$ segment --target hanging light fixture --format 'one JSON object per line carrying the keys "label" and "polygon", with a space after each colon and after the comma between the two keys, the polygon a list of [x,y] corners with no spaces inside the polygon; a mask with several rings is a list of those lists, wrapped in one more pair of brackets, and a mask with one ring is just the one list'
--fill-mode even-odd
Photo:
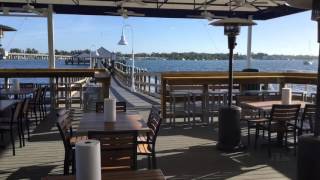
{"label": "hanging light fixture", "polygon": [[128,42],[126,40],[123,29],[122,28],[122,33],[120,41],[119,40],[118,45],[128,45]]}

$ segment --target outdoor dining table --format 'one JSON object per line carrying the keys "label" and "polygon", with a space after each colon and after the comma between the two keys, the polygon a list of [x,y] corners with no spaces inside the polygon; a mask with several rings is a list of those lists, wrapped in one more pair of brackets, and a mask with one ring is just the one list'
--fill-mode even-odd
{"label": "outdoor dining table", "polygon": [[146,123],[140,115],[134,112],[117,112],[116,117],[116,121],[114,122],[108,122],[104,121],[104,113],[90,112],[85,112],[80,120],[80,123],[77,131],[82,133],[90,131],[111,131],[109,132],[116,131],[129,131],[131,130],[141,132],[149,132],[150,130]]}
{"label": "outdoor dining table", "polygon": [[[102,180],[147,180],[165,180],[165,177],[160,169],[154,169],[153,170],[149,170],[129,171],[124,171],[112,172],[102,173]],[[41,179],[44,180],[76,180],[76,178],[74,175],[70,176],[49,176]]]}
{"label": "outdoor dining table", "polygon": [[[241,103],[242,105],[247,107],[253,109],[264,111],[271,111],[273,105],[276,104],[282,104],[282,101],[280,100],[273,100],[271,101],[263,101],[247,102],[243,102]],[[303,101],[295,100],[297,101],[292,101],[291,104],[298,104],[302,105],[299,107],[303,110],[306,104],[311,104],[308,102]]]}

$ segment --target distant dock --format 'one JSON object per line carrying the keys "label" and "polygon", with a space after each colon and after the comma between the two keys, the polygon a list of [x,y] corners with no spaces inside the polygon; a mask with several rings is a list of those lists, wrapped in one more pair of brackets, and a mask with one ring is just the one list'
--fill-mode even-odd
{"label": "distant dock", "polygon": [[[48,60],[48,54],[44,53],[31,54],[27,53],[8,53],[5,57],[4,59],[11,60]],[[67,60],[72,59],[73,56],[69,55],[55,55],[55,58],[59,60]]]}

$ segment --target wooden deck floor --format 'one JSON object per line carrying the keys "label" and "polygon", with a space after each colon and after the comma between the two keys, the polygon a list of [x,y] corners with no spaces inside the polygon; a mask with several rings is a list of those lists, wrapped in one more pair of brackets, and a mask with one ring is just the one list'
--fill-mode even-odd
{"label": "wooden deck floor", "polygon": [[[296,159],[292,153],[281,150],[277,150],[273,151],[272,158],[268,158],[266,149],[262,148],[255,150],[250,146],[244,152],[228,153],[221,152],[216,149],[217,135],[218,131],[213,125],[201,126],[188,127],[182,126],[174,128],[169,128],[165,126],[161,128],[157,144],[158,167],[161,168],[168,179],[252,179],[295,179],[296,165]],[[49,174],[62,174],[64,151],[62,142],[60,139],[57,129],[54,124],[54,120],[45,120],[33,130],[31,140],[22,148],[17,148],[16,156],[12,156],[11,145],[6,149],[2,149],[0,153],[0,179],[38,179]],[[138,165],[140,169],[147,168],[146,158],[139,157]],[[74,127],[76,127],[82,111],[78,110],[74,112]],[[149,111],[140,111],[139,113],[146,118]],[[243,129],[243,139],[245,144],[246,136],[245,129]]]}
{"label": "wooden deck floor", "polygon": [[[166,126],[162,126],[157,143],[156,152],[157,152],[158,168],[162,169],[165,175],[169,179],[179,180],[200,179],[208,180],[217,179],[257,179],[261,180],[268,179],[296,179],[296,159],[292,152],[288,152],[280,149],[273,151],[272,158],[268,158],[267,152],[265,148],[259,148],[255,151],[251,146],[242,152],[226,153],[216,150],[218,130],[215,123],[208,126],[199,125],[191,127],[185,126],[179,126],[172,128]],[[17,149],[16,156],[12,156],[11,145],[4,149],[0,149],[0,179],[38,179],[49,174],[62,174],[64,153],[63,145],[57,130],[54,119],[48,119],[41,122],[40,125],[32,129],[32,134],[30,142],[26,142],[26,146],[22,148],[18,148],[18,142],[16,142]],[[138,109],[140,114],[146,119],[148,115],[148,109],[153,104],[157,104],[156,100],[152,99],[146,100],[138,94],[133,94],[129,91],[113,82],[111,91],[113,96],[120,100],[123,98],[130,104],[128,109]],[[73,124],[76,129],[82,114],[82,110],[76,109],[73,114],[74,119]],[[145,157],[139,157],[138,164],[138,168],[142,169],[147,167],[147,163]],[[246,129],[242,128],[243,143],[246,144]]]}

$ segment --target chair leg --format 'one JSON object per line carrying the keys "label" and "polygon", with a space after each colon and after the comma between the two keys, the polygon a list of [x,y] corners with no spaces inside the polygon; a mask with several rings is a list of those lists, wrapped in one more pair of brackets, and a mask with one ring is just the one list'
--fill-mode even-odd
{"label": "chair leg", "polygon": [[12,146],[13,152],[13,156],[15,156],[15,143],[13,130],[10,131],[10,135]]}
{"label": "chair leg", "polygon": [[148,161],[148,169],[151,169],[151,158],[149,154],[147,159]]}
{"label": "chair leg", "polygon": [[260,126],[256,125],[255,139],[254,149],[255,148],[256,150],[257,146],[257,141],[259,137],[259,130],[260,132],[259,127]]}
{"label": "chair leg", "polygon": [[29,119],[26,119],[26,124],[27,134],[27,138],[29,142],[30,140],[30,124]]}
{"label": "chair leg", "polygon": [[152,155],[152,168],[155,169],[157,168],[156,156],[154,152]]}
{"label": "chair leg", "polygon": [[268,156],[271,157],[271,133],[272,132],[268,131]]}
{"label": "chair leg", "polygon": [[35,116],[35,120],[37,126],[38,124],[38,119],[36,109],[36,105],[34,105],[33,112]]}
{"label": "chair leg", "polygon": [[21,132],[22,141],[22,145],[25,146],[25,142],[24,129],[22,121],[20,124],[21,124],[20,130],[21,130],[20,134]]}
{"label": "chair leg", "polygon": [[248,140],[248,145],[250,145],[250,122],[248,120],[247,124],[248,122],[247,129],[248,127],[248,132],[247,135],[248,133],[247,137],[248,139],[247,142]]}
{"label": "chair leg", "polygon": [[297,138],[296,129],[294,129],[294,134],[293,132],[294,138],[294,154],[296,157],[297,147]]}
{"label": "chair leg", "polygon": [[19,141],[20,148],[22,148],[22,133],[20,132],[22,132],[21,128],[21,124],[19,122],[17,129]]}

